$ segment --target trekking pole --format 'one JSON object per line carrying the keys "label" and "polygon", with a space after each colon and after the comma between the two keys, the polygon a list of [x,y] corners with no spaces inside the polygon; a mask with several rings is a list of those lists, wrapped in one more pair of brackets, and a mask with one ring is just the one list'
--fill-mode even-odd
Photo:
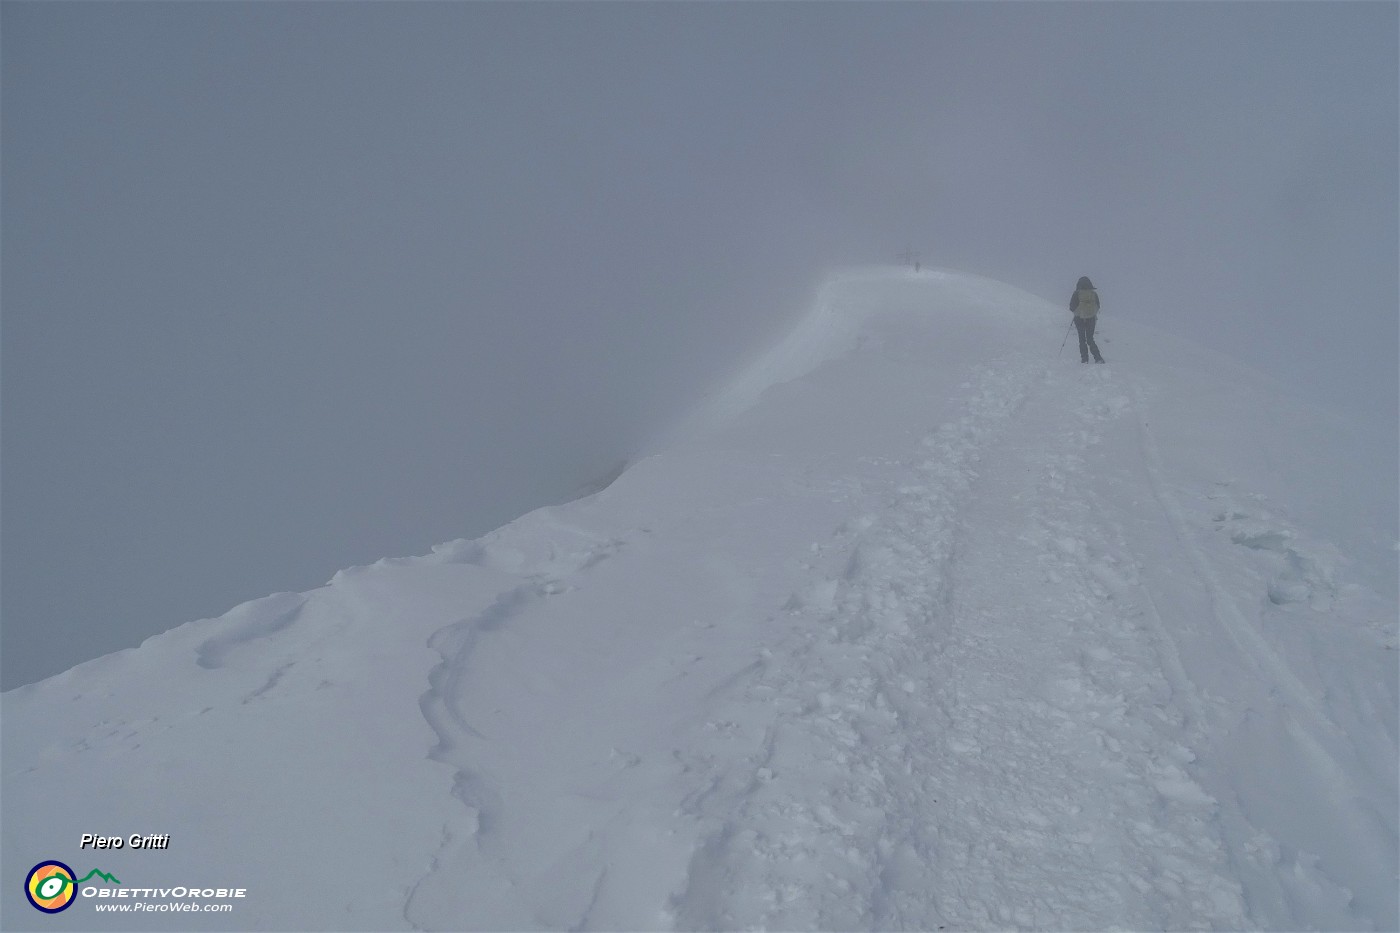
{"label": "trekking pole", "polygon": [[1067,341],[1070,332],[1073,328],[1074,322],[1072,318],[1071,322],[1067,330],[1059,351],[1057,354],[1057,359],[1062,356],[1063,348]]}

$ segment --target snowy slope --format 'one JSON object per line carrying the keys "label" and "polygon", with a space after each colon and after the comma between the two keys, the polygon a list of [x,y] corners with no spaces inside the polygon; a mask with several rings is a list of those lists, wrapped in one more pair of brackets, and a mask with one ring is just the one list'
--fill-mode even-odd
{"label": "snowy slope", "polygon": [[[791,335],[601,493],[527,515],[487,536],[341,573],[320,590],[263,599],[3,696],[3,924],[7,929],[1310,928],[1397,928],[1396,476],[1360,432],[1212,354],[1105,315],[1101,341],[1109,366],[1080,366],[1072,347],[1055,357],[1068,312],[1005,285],[955,273],[864,270],[835,279]],[[53,917],[32,910],[20,889],[29,867],[47,858],[116,875],[123,888],[246,887],[230,913],[96,913],[97,904],[136,904],[97,892]],[[170,833],[166,851],[79,850],[83,834]]]}

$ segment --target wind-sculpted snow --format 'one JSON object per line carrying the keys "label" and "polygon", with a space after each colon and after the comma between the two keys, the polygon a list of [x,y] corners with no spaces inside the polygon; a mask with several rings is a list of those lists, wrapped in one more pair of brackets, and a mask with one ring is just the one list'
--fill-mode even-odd
{"label": "wind-sculpted snow", "polygon": [[[127,883],[237,883],[250,892],[231,914],[201,915],[197,927],[236,929],[1396,929],[1397,715],[1395,543],[1393,478],[1363,464],[1364,438],[1211,356],[1104,316],[1105,367],[1054,357],[1068,313],[1007,286],[953,273],[862,270],[831,282],[807,319],[657,448],[592,496],[532,513],[482,538],[339,573],[324,588],[257,601],[4,696],[4,927],[97,927],[91,900],[50,919],[22,901],[16,876],[46,857],[103,869]],[[80,833],[171,832],[170,854],[77,852]],[[103,929],[190,928],[188,915],[104,916]]]}
{"label": "wind-sculpted snow", "polygon": [[220,631],[202,643],[197,649],[197,664],[210,669],[221,667],[230,653],[256,639],[272,635],[293,623],[305,602],[305,596],[301,594],[278,594],[242,606],[228,614],[221,622]]}

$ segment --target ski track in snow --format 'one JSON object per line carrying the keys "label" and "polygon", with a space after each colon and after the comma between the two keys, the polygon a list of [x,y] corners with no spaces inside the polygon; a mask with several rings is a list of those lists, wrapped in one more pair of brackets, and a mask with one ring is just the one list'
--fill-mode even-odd
{"label": "ski track in snow", "polygon": [[[1208,639],[1212,644],[1233,646],[1236,667],[1229,680],[1204,686],[1182,679],[1193,693],[1216,697],[1232,695],[1229,703],[1217,699],[1210,718],[1213,730],[1226,744],[1237,730],[1247,742],[1253,718],[1277,718],[1286,747],[1270,749],[1271,758],[1258,757],[1253,767],[1292,771],[1294,781],[1312,788],[1313,802],[1326,801],[1329,818],[1343,824],[1344,851],[1328,853],[1334,863],[1350,863],[1349,877],[1367,877],[1382,892],[1400,881],[1385,868],[1396,864],[1395,811],[1383,814],[1362,803],[1366,795],[1353,775],[1369,770],[1346,728],[1331,715],[1325,698],[1326,686],[1307,684],[1266,636],[1257,621],[1251,621],[1216,569],[1168,482],[1140,387],[1132,393],[1144,469],[1152,492],[1210,609],[1205,617],[1224,639]],[[1251,550],[1278,553],[1284,558],[1284,569],[1266,584],[1266,605],[1309,604],[1324,611],[1318,622],[1355,621],[1326,615],[1339,591],[1330,559],[1323,552],[1299,543],[1297,534],[1266,512],[1258,518],[1236,506],[1215,514],[1214,521],[1228,529],[1230,542]],[[1280,843],[1266,828],[1248,823],[1249,800],[1238,799],[1239,812],[1229,813],[1235,874],[1252,882],[1257,922],[1283,905],[1292,913],[1299,909],[1286,886],[1279,881]],[[1316,853],[1291,854],[1294,884],[1336,904],[1339,912],[1351,907],[1355,894],[1318,866]],[[1362,903],[1371,916],[1394,915],[1396,904]],[[1379,759],[1395,763],[1397,747],[1391,738]],[[1231,788],[1236,797],[1262,796],[1256,787]],[[1324,927],[1346,921],[1316,917],[1313,921]],[[1231,709],[1246,708],[1243,724]],[[1381,732],[1368,735],[1371,741],[1388,738]],[[1196,740],[1204,747],[1210,740],[1203,734]]]}

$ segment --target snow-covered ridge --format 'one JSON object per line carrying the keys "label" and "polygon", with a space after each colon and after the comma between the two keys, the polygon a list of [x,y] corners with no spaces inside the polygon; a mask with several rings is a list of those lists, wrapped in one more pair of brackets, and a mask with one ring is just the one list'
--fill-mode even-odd
{"label": "snow-covered ridge", "polygon": [[[710,402],[704,416],[593,496],[531,513],[481,538],[345,571],[310,593],[273,595],[3,696],[3,867],[12,882],[43,858],[116,875],[124,888],[179,884],[247,887],[230,914],[201,914],[199,926],[222,929],[1101,928],[1395,928],[1397,711],[1394,480],[1359,456],[1364,439],[1196,349],[1105,317],[1102,368],[1055,356],[1067,319],[1058,307],[1012,288],[954,273],[863,270],[832,280],[794,333]],[[8,882],[0,895],[5,928],[189,928],[186,914],[95,915],[96,896],[48,918]],[[169,852],[78,850],[80,833],[171,833]]]}
{"label": "snow-covered ridge", "polygon": [[972,314],[1023,315],[1033,319],[1054,309],[1049,303],[1014,286],[954,270],[931,267],[918,271],[884,266],[854,267],[829,274],[817,291],[811,306],[779,341],[757,355],[714,390],[672,430],[657,438],[657,448],[723,424],[753,405],[766,389],[803,377],[822,364],[851,351],[872,314],[895,308],[909,314],[954,316]]}

